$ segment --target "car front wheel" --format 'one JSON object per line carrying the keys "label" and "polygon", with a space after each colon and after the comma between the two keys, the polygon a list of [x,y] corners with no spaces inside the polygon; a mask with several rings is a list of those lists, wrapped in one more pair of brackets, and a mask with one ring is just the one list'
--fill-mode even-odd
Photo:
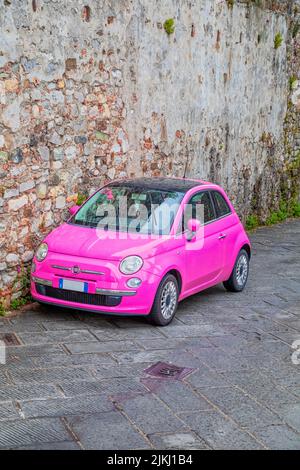
{"label": "car front wheel", "polygon": [[171,274],[167,274],[162,280],[158,288],[153,305],[149,318],[150,322],[156,325],[161,326],[165,326],[169,324],[175,316],[177,308],[178,302],[179,290],[178,283],[175,277]]}
{"label": "car front wheel", "polygon": [[227,281],[223,282],[224,287],[229,291],[234,292],[239,292],[243,290],[247,282],[249,271],[249,256],[246,250],[242,249],[239,253],[236,260],[233,270],[230,277]]}

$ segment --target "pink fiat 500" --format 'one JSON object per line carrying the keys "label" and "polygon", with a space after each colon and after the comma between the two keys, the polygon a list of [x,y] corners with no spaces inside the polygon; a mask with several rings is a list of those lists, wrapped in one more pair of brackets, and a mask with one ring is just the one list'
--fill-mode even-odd
{"label": "pink fiat 500", "polygon": [[31,291],[33,298],[39,302],[77,309],[123,315],[147,315],[154,324],[165,326],[174,318],[179,300],[222,282],[227,290],[235,292],[243,291],[247,281],[251,251],[250,242],[232,205],[221,187],[204,181],[173,178],[140,178],[113,182],[105,186],[88,199],[81,207],[72,206],[70,219],[54,230],[47,236],[37,250],[32,264]]}

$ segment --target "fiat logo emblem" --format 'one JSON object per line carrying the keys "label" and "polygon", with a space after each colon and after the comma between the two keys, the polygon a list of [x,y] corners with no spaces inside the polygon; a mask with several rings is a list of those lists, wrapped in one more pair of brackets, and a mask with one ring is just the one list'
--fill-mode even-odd
{"label": "fiat logo emblem", "polygon": [[74,266],[72,269],[72,271],[74,274],[78,274],[80,272],[80,268],[78,266]]}

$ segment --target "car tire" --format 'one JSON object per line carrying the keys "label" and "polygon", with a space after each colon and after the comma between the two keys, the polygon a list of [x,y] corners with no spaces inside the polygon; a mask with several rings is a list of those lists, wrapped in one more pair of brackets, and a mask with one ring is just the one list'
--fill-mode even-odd
{"label": "car tire", "polygon": [[231,292],[241,292],[245,288],[247,281],[249,273],[249,256],[246,250],[242,249],[239,253],[236,260],[235,264],[230,277],[227,281],[223,282],[225,289]]}
{"label": "car tire", "polygon": [[162,280],[158,288],[154,301],[151,312],[148,318],[151,323],[158,326],[165,326],[169,324],[173,319],[176,313],[178,304],[179,290],[177,279],[171,274],[167,274]]}

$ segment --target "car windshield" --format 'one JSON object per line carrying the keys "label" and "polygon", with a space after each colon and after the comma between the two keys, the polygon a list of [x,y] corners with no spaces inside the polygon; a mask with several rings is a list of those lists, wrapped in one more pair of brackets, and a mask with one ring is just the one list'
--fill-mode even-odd
{"label": "car windshield", "polygon": [[169,234],[176,214],[184,195],[184,192],[168,191],[138,187],[126,186],[118,186],[108,185],[103,188],[92,196],[79,210],[71,219],[69,223],[100,229],[121,232],[134,232],[144,234],[165,235]]}

